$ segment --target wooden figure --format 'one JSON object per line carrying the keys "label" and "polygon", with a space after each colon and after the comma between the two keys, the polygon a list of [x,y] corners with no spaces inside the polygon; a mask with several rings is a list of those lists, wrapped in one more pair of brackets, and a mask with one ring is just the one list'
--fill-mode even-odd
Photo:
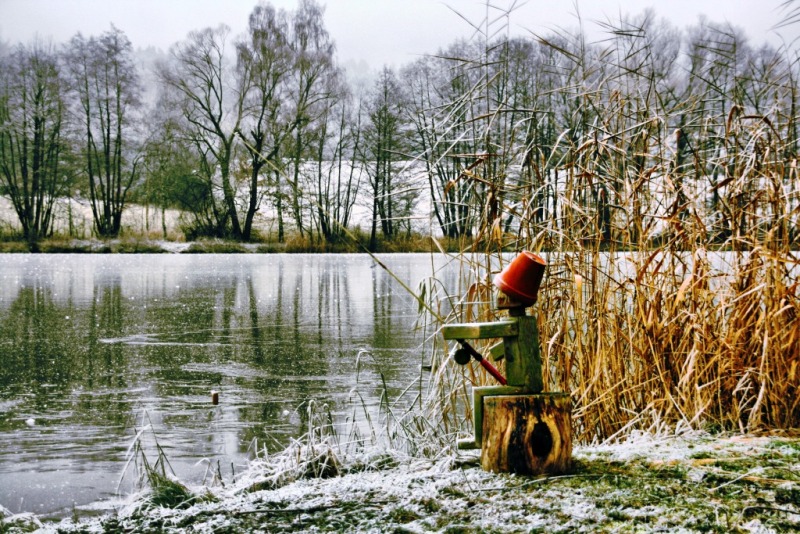
{"label": "wooden figure", "polygon": [[[528,252],[522,252],[505,270],[495,277],[494,283],[500,290],[497,301],[498,308],[509,310],[509,318],[504,321],[445,325],[441,330],[445,339],[458,341],[462,348],[456,361],[461,364],[469,363],[471,355],[503,385],[473,388],[473,408],[474,438],[458,442],[461,449],[481,448],[481,466],[486,471],[515,473],[530,475],[563,473],[570,469],[572,445],[571,430],[571,402],[568,393],[544,392],[542,366],[536,318],[526,314],[526,308],[534,304],[546,265],[541,258]],[[501,338],[503,342],[489,350],[495,360],[505,359],[506,378],[467,343],[467,339],[486,339]]]}

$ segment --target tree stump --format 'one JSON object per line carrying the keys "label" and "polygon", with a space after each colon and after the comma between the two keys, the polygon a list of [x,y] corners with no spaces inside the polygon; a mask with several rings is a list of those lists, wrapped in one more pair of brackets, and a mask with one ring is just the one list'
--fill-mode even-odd
{"label": "tree stump", "polygon": [[529,475],[566,473],[571,465],[572,442],[571,437],[571,403],[568,393],[542,393],[525,395],[500,395],[483,397],[483,416],[481,452],[481,465],[485,471],[514,473]]}

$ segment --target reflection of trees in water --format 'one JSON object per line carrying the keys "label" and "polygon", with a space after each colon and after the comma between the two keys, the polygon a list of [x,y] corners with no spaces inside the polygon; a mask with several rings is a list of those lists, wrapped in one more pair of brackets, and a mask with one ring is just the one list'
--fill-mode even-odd
{"label": "reflection of trees in water", "polygon": [[250,323],[249,328],[253,350],[252,361],[259,366],[264,364],[265,360],[265,355],[263,339],[261,328],[259,322],[258,300],[256,294],[252,276],[248,276],[246,281],[249,306],[249,317]]}
{"label": "reflection of trees in water", "polygon": [[[333,379],[342,370],[331,368],[349,335],[350,318],[341,316],[340,309],[350,309],[347,281],[337,273],[315,276],[319,265],[313,262],[311,269],[291,269],[280,260],[271,270],[270,288],[256,286],[253,269],[238,269],[202,282],[192,282],[171,293],[170,298],[148,303],[140,322],[156,329],[154,340],[173,343],[165,344],[123,345],[127,355],[134,351],[144,358],[152,381],[151,389],[161,396],[195,395],[215,387],[242,397],[236,404],[236,411],[241,429],[240,442],[244,449],[255,436],[262,440],[271,434],[281,435],[284,439],[301,431],[306,419],[306,411],[302,406],[310,400],[333,401],[329,394],[336,394]],[[190,420],[191,414],[170,414],[170,421]],[[258,298],[268,290],[271,296],[262,303]],[[143,328],[132,324],[128,328]]]}
{"label": "reflection of trees in water", "polygon": [[[0,323],[0,337],[3,341],[3,364],[0,368],[0,395],[14,396],[23,393],[33,393],[33,404],[23,406],[24,411],[45,413],[63,411],[65,424],[71,421],[84,425],[112,426],[121,424],[127,419],[129,407],[124,392],[119,389],[125,386],[125,371],[118,348],[97,341],[104,336],[116,336],[120,334],[123,321],[121,292],[118,284],[105,288],[94,300],[89,310],[80,310],[70,302],[62,303],[63,299],[57,299],[50,287],[37,282],[21,289]],[[117,392],[104,395],[90,394],[100,388],[115,388]],[[76,391],[86,391],[86,394],[72,395]]]}
{"label": "reflection of trees in water", "polygon": [[[274,380],[260,381],[260,385],[267,386],[262,392],[266,398],[290,399],[294,408],[305,399],[319,397],[325,394],[325,386],[330,373],[329,356],[325,349],[325,342],[331,337],[319,331],[313,333],[313,325],[319,325],[319,318],[313,316],[314,308],[306,304],[313,301],[314,287],[307,283],[307,278],[315,278],[319,271],[309,272],[307,265],[288,273],[281,261],[278,266],[275,284],[276,291],[272,304],[272,312],[262,319],[269,325],[270,337],[263,340],[267,346],[263,350],[267,354],[265,371]],[[277,424],[284,424],[282,418]]]}
{"label": "reflection of trees in water", "polygon": [[396,319],[393,316],[393,289],[390,278],[380,269],[374,269],[373,314],[373,322],[374,328],[372,341],[374,346],[378,348],[382,348],[390,345],[393,331],[393,323]]}
{"label": "reflection of trees in water", "polygon": [[[327,404],[332,411],[349,410],[348,393],[357,384],[341,377],[354,374],[359,350],[373,341],[370,322],[373,317],[370,310],[374,289],[371,274],[368,261],[342,259],[342,266],[312,258],[305,261],[301,268],[289,269],[281,260],[274,266],[269,288],[270,300],[259,307],[253,302],[257,295],[252,280],[247,280],[253,345],[253,362],[263,366],[266,376],[256,381],[255,386],[262,400],[258,406],[245,406],[242,415],[245,419],[264,426],[261,440],[280,436],[284,439],[306,429],[309,403]],[[251,439],[259,434],[248,431],[245,435]],[[358,296],[362,298],[360,308],[356,303]],[[356,269],[349,269],[351,260]],[[259,320],[264,326],[256,326]]]}
{"label": "reflection of trees in water", "polygon": [[[83,356],[85,381],[83,385],[88,394],[79,396],[76,405],[76,417],[92,420],[99,417],[112,424],[121,427],[127,424],[133,415],[127,391],[129,374],[121,344],[107,341],[125,336],[126,315],[121,284],[121,276],[115,275],[95,282],[91,304],[84,324],[88,325],[85,335],[85,344],[87,348]],[[108,388],[107,395],[91,395],[97,388]],[[76,337],[80,338],[83,332],[76,329]]]}
{"label": "reflection of trees in water", "polygon": [[[258,261],[185,280],[152,283],[164,274],[159,270],[141,271],[135,285],[124,267],[96,277],[84,304],[77,306],[62,297],[72,294],[72,286],[60,288],[57,299],[50,280],[25,287],[0,315],[0,340],[4,366],[0,366],[0,399],[27,390],[41,392],[43,410],[63,410],[76,425],[114,426],[124,435],[146,406],[157,427],[168,419],[192,434],[192,439],[209,441],[210,428],[217,427],[244,450],[255,437],[275,443],[272,437],[285,440],[305,430],[308,403],[312,400],[341,413],[352,406],[346,403],[359,349],[386,350],[382,358],[395,359],[397,348],[409,334],[404,321],[397,321],[392,279],[364,258],[298,258],[273,258],[268,268]],[[194,404],[214,389],[224,391],[219,410]],[[394,362],[381,368],[389,382],[406,366],[416,362]],[[374,397],[380,386],[371,373],[369,391],[364,384],[358,386],[365,397]],[[56,385],[44,391],[42,384]],[[165,411],[161,420],[155,410]]]}
{"label": "reflection of trees in water", "polygon": [[[97,385],[121,387],[125,386],[125,367],[121,345],[117,343],[101,342],[105,340],[120,338],[124,335],[123,299],[120,280],[118,276],[111,284],[94,285],[92,302],[88,319],[89,328],[87,339],[88,344],[87,359],[88,378],[87,387],[92,388]],[[100,363],[99,376],[95,377],[95,368],[96,362]],[[95,384],[95,379],[99,379],[99,383]]]}
{"label": "reflection of trees in water", "polygon": [[234,348],[237,344],[238,336],[233,334],[238,324],[235,305],[236,301],[237,283],[238,280],[234,280],[220,290],[221,306],[220,315],[221,323],[220,327],[221,333],[221,342],[218,358],[224,361],[228,361],[232,359],[235,353]]}
{"label": "reflection of trees in water", "polygon": [[70,328],[75,317],[74,308],[57,305],[53,297],[51,289],[37,285],[31,285],[21,288],[15,300],[10,304],[0,326],[0,335],[3,342],[3,364],[0,368],[0,384],[4,392],[24,390],[29,392],[42,393],[42,386],[46,384],[49,389],[65,390],[72,380],[80,377],[80,366],[75,363],[79,359],[75,353],[75,341]]}

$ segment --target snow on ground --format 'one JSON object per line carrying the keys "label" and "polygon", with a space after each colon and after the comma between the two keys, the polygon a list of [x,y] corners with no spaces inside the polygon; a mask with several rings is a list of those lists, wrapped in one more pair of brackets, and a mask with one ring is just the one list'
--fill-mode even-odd
{"label": "snow on ground", "polygon": [[[178,233],[180,212],[173,209],[162,210],[156,207],[130,204],[124,210],[122,218],[123,232],[131,232],[135,235],[159,235],[164,225],[169,233],[174,235]],[[90,202],[86,199],[59,198],[56,202],[54,208],[54,233],[64,235],[75,235],[87,237],[92,236],[93,222],[91,206]],[[6,196],[0,195],[0,230],[20,230],[19,219],[10,200]]]}
{"label": "snow on ground", "polygon": [[43,523],[37,518],[13,516],[5,519],[6,532],[23,531],[24,527],[42,532],[392,532],[403,533],[428,532],[456,533],[489,532],[732,532],[768,533],[791,532],[800,529],[800,440],[783,436],[714,436],[697,432],[671,437],[638,434],[619,444],[576,447],[573,452],[574,468],[569,474],[529,477],[484,472],[479,466],[477,453],[447,453],[436,459],[411,458],[387,451],[368,458],[339,458],[322,456],[337,468],[333,471],[313,470],[329,478],[309,478],[308,464],[297,462],[302,446],[279,456],[254,462],[249,471],[234,482],[207,488],[192,488],[197,504],[172,507],[154,504],[154,498],[142,497],[115,504],[111,514],[100,518]]}

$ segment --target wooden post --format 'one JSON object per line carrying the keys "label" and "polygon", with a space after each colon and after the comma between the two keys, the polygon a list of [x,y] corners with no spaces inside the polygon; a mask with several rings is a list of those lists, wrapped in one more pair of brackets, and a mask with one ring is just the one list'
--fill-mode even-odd
{"label": "wooden post", "polygon": [[506,386],[473,387],[473,412],[474,438],[458,440],[458,449],[481,448],[481,465],[484,470],[532,475],[565,473],[570,469],[572,448],[571,431],[571,400],[567,393],[544,393],[543,370],[536,317],[526,315],[525,308],[517,305],[508,307],[510,316],[507,320],[488,323],[472,323],[445,325],[442,329],[444,339],[475,339],[502,338],[502,343],[494,346],[488,351],[495,359],[505,357]]}
{"label": "wooden post", "polygon": [[543,391],[542,362],[540,352],[537,322],[535,317],[524,315],[513,318],[517,321],[517,331],[515,335],[504,337],[507,385],[525,387],[529,393],[537,393]]}
{"label": "wooden post", "polygon": [[486,471],[515,473],[529,475],[566,473],[570,469],[572,448],[571,431],[571,401],[567,393],[541,393],[530,395],[506,395],[484,396],[481,451],[481,466]]}

